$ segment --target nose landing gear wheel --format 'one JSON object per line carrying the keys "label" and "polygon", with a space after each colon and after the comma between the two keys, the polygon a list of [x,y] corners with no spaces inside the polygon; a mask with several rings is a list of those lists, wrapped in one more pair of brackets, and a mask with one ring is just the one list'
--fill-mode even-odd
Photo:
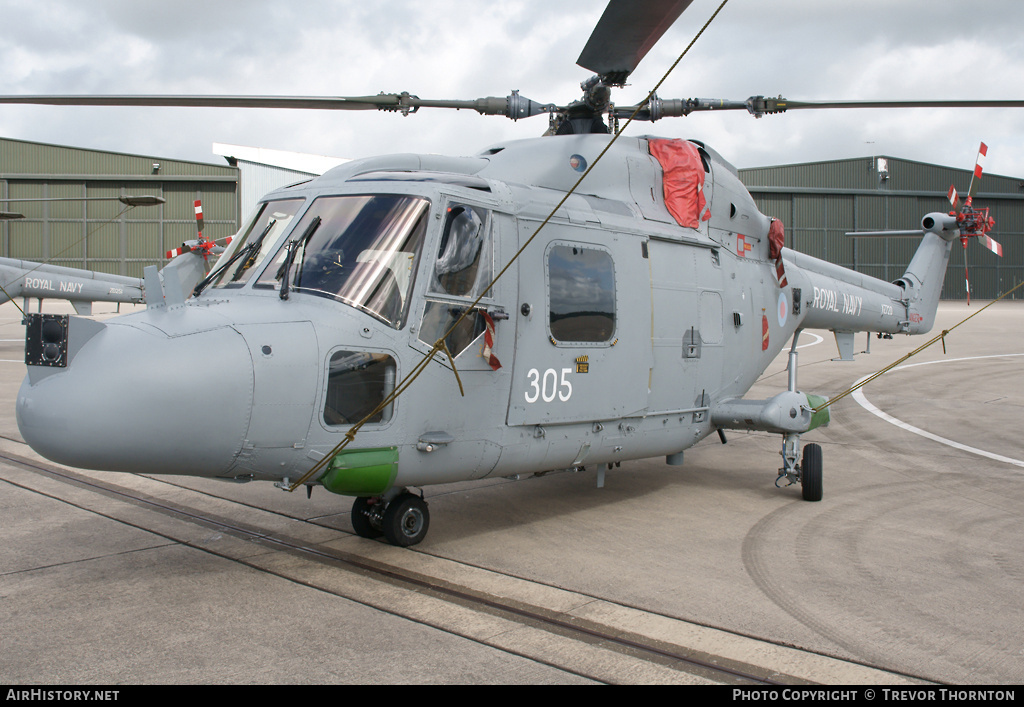
{"label": "nose landing gear wheel", "polygon": [[823,483],[822,479],[823,465],[822,449],[819,444],[812,443],[804,446],[801,465],[801,482],[803,499],[807,501],[820,501],[823,496]]}
{"label": "nose landing gear wheel", "polygon": [[383,533],[388,542],[399,547],[409,547],[422,541],[426,534],[429,526],[429,513],[426,502],[418,496],[406,492],[401,494],[391,501],[385,511],[382,526]]}

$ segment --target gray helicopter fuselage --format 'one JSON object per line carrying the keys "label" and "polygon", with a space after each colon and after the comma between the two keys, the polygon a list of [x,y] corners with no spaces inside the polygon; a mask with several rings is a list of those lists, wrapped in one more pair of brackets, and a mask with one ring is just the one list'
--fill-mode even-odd
{"label": "gray helicopter fuselage", "polygon": [[[439,353],[399,399],[368,421],[320,481],[335,492],[362,496],[412,486],[552,470],[679,453],[714,431],[711,414],[719,402],[741,398],[799,328],[916,333],[931,326],[926,314],[914,315],[915,278],[896,286],[783,249],[788,284],[780,286],[769,248],[769,226],[728,162],[701,146],[707,216],[694,228],[681,227],[666,207],[660,166],[643,138],[621,138],[529,243],[544,221],[612,138],[602,134],[530,139],[493,147],[472,158],[401,154],[350,162],[314,180],[275,191],[220,260],[225,263],[266,225],[258,263],[234,269],[186,303],[158,306],[100,323],[71,319],[65,368],[31,365],[17,402],[19,428],[32,447],[54,461],[87,468],[239,479],[296,479],[331,452],[349,430],[404,379],[464,310],[484,293],[479,305],[445,341],[453,359]],[[330,241],[331,232],[372,217],[381,236],[357,252]],[[950,239],[934,236],[927,257],[945,264]],[[375,267],[377,282],[387,277],[390,299],[360,280]],[[300,283],[282,298],[281,277]],[[511,266],[485,294],[486,285],[511,261]],[[493,326],[493,344],[488,348],[488,318]]]}

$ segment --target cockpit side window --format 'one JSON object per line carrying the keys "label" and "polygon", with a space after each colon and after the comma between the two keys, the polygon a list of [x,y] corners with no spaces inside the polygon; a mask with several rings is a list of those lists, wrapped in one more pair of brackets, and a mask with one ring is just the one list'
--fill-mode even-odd
{"label": "cockpit side window", "polygon": [[448,209],[435,263],[430,291],[436,293],[457,296],[477,297],[489,285],[492,272],[491,263],[491,243],[486,212],[476,207],[462,204],[451,204]]}
{"label": "cockpit side window", "polygon": [[[431,271],[431,277],[419,333],[419,339],[430,345],[442,336],[451,355],[457,356],[466,349],[485,331],[485,320],[477,309],[463,318],[468,302],[480,296],[491,283],[493,272],[492,225],[489,212],[483,208],[459,203],[451,203],[448,208],[435,259]],[[459,298],[461,302],[454,302],[449,298]]]}
{"label": "cockpit side window", "polygon": [[404,324],[417,259],[426,230],[430,204],[426,199],[412,196],[377,194],[323,197],[317,199],[292,231],[288,244],[283,245],[257,281],[256,287],[278,288],[287,269],[290,290],[338,300],[370,314],[397,329]]}
{"label": "cockpit side window", "polygon": [[[322,420],[328,425],[351,425],[360,422],[374,411],[395,388],[396,366],[394,359],[386,354],[343,350],[334,352],[329,361],[327,392]],[[367,422],[373,423],[388,422],[392,416],[392,405],[377,411]]]}

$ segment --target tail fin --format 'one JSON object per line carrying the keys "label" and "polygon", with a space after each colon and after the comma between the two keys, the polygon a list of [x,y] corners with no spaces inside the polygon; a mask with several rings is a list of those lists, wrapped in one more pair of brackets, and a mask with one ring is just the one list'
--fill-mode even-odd
{"label": "tail fin", "polygon": [[923,239],[905,273],[896,283],[903,288],[908,307],[909,327],[906,333],[919,334],[927,333],[933,326],[950,254],[953,240],[961,235],[955,216],[937,212],[928,214],[922,219]]}

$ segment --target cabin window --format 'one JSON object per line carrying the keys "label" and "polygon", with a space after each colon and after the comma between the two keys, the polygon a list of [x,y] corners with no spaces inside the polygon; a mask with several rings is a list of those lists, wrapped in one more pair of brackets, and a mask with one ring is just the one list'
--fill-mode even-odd
{"label": "cabin window", "polygon": [[[277,241],[288,229],[294,217],[304,200],[300,198],[267,202],[259,205],[255,213],[250,217],[221,257],[217,264],[231,262],[213,283],[213,287],[240,287],[247,282],[253,272],[258,271],[266,256],[277,248]],[[230,260],[237,255],[235,262]]]}
{"label": "cabin window", "polygon": [[549,327],[552,338],[559,343],[602,343],[611,341],[615,332],[616,302],[614,266],[611,256],[607,251],[594,247],[559,243],[550,248],[547,259],[547,275],[549,295]]}
{"label": "cabin window", "polygon": [[350,425],[358,423],[372,413],[368,422],[375,423],[387,422],[391,419],[393,404],[376,410],[395,387],[396,367],[394,359],[386,354],[342,350],[333,353],[329,362],[326,402],[323,413],[324,422],[328,425]]}
{"label": "cabin window", "polygon": [[292,231],[287,244],[283,244],[271,264],[267,266],[255,286],[280,289],[280,282],[287,270],[290,290],[334,299],[367,313],[397,329],[402,327],[409,302],[416,262],[427,226],[430,203],[425,199],[411,196],[378,194],[325,197],[316,200]]}

